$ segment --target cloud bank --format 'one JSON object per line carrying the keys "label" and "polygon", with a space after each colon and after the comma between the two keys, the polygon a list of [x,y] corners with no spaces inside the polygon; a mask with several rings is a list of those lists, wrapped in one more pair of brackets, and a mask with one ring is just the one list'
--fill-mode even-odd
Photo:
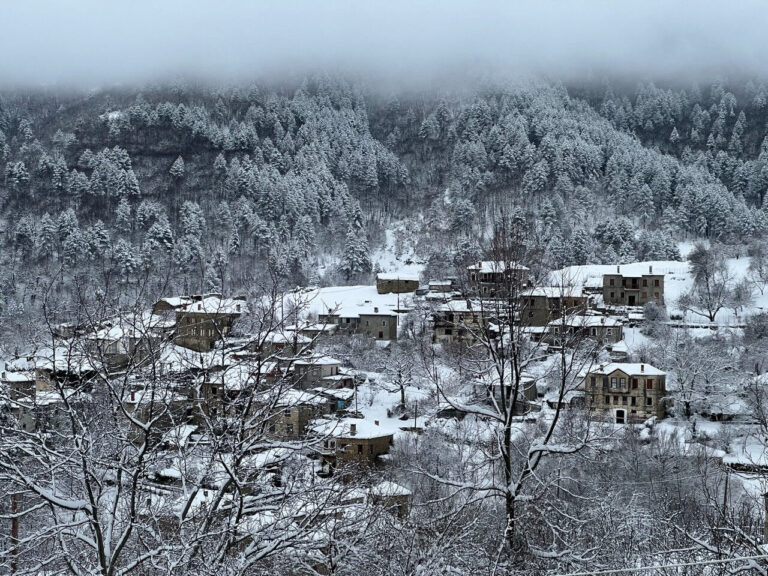
{"label": "cloud bank", "polygon": [[674,78],[707,77],[719,74],[768,75],[768,43],[765,39],[768,3],[752,0],[738,2],[633,0],[442,1],[400,0],[278,0],[271,2],[239,0],[170,0],[164,1],[27,0],[0,3],[0,20],[4,23],[0,41],[0,87],[20,84],[89,86],[157,80],[176,75],[225,81],[316,72],[341,72],[364,75],[383,82],[429,82],[478,74],[508,76],[543,75],[568,79],[610,75]]}

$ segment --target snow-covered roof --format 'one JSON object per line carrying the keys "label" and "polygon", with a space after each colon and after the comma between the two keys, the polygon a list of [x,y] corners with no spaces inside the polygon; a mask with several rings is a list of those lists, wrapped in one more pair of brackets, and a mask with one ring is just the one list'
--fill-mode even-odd
{"label": "snow-covered roof", "polygon": [[[411,293],[403,294],[379,294],[375,286],[336,286],[312,290],[305,296],[308,303],[306,312],[311,314],[324,315],[337,315],[342,318],[359,318],[360,314],[380,314],[393,315],[397,309],[407,308],[411,305],[412,297]],[[380,309],[378,313],[374,312],[376,308]]]}
{"label": "snow-covered roof", "polygon": [[547,287],[539,287],[521,292],[520,296],[527,297],[566,298],[582,297],[582,286],[566,286],[562,287],[556,286],[549,286]]}
{"label": "snow-covered roof", "polygon": [[[310,421],[310,428],[316,433],[323,436],[328,436],[340,438],[355,438],[368,439],[379,438],[394,435],[395,431],[388,426],[377,425],[375,420],[361,419],[353,419],[349,418],[340,420],[326,419],[321,418]],[[352,431],[352,425],[357,429],[353,435]],[[399,425],[402,422],[397,421]]]}
{"label": "snow-covered roof", "polygon": [[162,298],[157,302],[163,302],[167,304],[171,307],[176,308],[186,305],[192,302],[192,298],[184,296],[177,296],[173,297],[166,297]]}
{"label": "snow-covered roof", "polygon": [[624,340],[615,343],[611,345],[611,351],[614,352],[628,352],[629,348]]}
{"label": "snow-covered roof", "polygon": [[[493,273],[504,272],[507,268],[508,263],[503,261],[481,261],[468,266],[467,269],[471,271],[478,271],[482,273]],[[526,271],[530,268],[519,264],[509,263],[509,269],[517,271]]]}
{"label": "snow-covered roof", "polygon": [[2,381],[10,383],[30,382],[35,380],[35,376],[34,371],[24,370],[26,371],[2,371]]}
{"label": "snow-covered roof", "polygon": [[228,298],[221,298],[217,296],[209,296],[200,300],[191,302],[183,306],[180,310],[184,312],[193,313],[218,314],[240,314],[248,312],[247,304],[244,300]]}
{"label": "snow-covered roof", "polygon": [[317,387],[312,389],[311,388],[312,392],[339,400],[348,400],[354,398],[355,390],[351,388],[327,388]]}
{"label": "snow-covered roof", "polygon": [[274,391],[268,391],[254,396],[255,401],[265,404],[271,404],[277,407],[286,407],[302,405],[317,406],[321,406],[327,404],[328,400],[320,395],[308,390],[298,390],[291,388],[280,391],[276,395]]}
{"label": "snow-covered roof", "polygon": [[620,371],[630,376],[663,376],[667,373],[648,364],[636,363],[610,363],[605,365],[592,368],[591,373],[603,375],[608,375],[616,371]]}
{"label": "snow-covered roof", "polygon": [[313,356],[304,358],[300,358],[294,361],[294,365],[306,366],[309,365],[340,365],[341,361],[334,358],[330,356],[324,355]]}
{"label": "snow-covered roof", "polygon": [[407,281],[418,282],[420,277],[416,274],[404,272],[382,272],[377,274],[377,279],[385,281],[394,281],[398,280]]}
{"label": "snow-covered roof", "polygon": [[237,391],[242,389],[247,386],[256,384],[260,376],[262,381],[264,376],[276,371],[278,367],[276,362],[263,362],[258,365],[240,364],[240,363],[228,366],[223,370],[202,377],[203,379],[207,378],[207,382],[211,384],[219,384],[229,391]]}
{"label": "snow-covered roof", "polygon": [[[602,326],[607,327],[618,327],[624,325],[618,319],[611,317],[592,315],[586,315],[582,316],[574,315],[569,317],[565,320],[565,324],[570,327],[598,327]],[[557,320],[550,325],[557,326],[559,322]]]}
{"label": "snow-covered roof", "polygon": [[370,488],[370,493],[375,496],[383,497],[400,496],[411,496],[412,492],[408,489],[394,482],[388,481],[383,481]]}
{"label": "snow-covered roof", "polygon": [[199,427],[195,425],[184,424],[173,428],[166,432],[162,437],[162,442],[167,443],[175,447],[179,447],[180,448],[185,446],[191,434],[195,432]]}

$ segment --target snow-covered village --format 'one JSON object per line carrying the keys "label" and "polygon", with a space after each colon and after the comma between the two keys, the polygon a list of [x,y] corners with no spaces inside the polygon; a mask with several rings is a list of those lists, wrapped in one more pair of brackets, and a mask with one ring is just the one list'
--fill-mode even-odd
{"label": "snow-covered village", "polygon": [[0,576],[768,576],[768,61],[765,6],[756,0],[683,2],[393,0],[189,1],[0,2],[0,255]]}

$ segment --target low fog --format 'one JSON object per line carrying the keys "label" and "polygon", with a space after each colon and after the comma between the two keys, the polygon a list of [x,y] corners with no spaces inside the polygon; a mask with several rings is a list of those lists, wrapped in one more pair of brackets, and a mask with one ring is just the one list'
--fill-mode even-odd
{"label": "low fog", "polygon": [[766,5],[756,0],[735,3],[704,1],[671,2],[549,1],[500,2],[412,1],[257,2],[237,0],[214,2],[105,2],[71,1],[2,3],[0,18],[4,24],[0,42],[0,82],[5,87],[21,84],[85,86],[164,79],[174,75],[227,80],[265,75],[277,76],[321,71],[363,74],[375,80],[421,83],[475,75],[511,76],[544,75],[572,79],[593,75],[652,76],[672,79],[717,73],[764,74],[768,65],[764,35]]}

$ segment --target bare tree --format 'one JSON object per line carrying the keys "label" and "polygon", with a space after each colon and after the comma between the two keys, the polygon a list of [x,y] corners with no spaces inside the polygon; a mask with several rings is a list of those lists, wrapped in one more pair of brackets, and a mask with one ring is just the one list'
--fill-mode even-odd
{"label": "bare tree", "polygon": [[[542,362],[545,352],[544,344],[531,340],[526,324],[521,320],[521,295],[527,287],[524,238],[519,228],[511,230],[506,219],[502,218],[496,230],[489,255],[492,261],[477,268],[489,270],[489,275],[471,277],[466,290],[479,295],[467,304],[473,315],[470,322],[465,314],[453,316],[456,327],[465,330],[472,354],[466,354],[462,371],[463,379],[475,382],[480,395],[471,403],[456,397],[435,365],[434,347],[423,349],[422,357],[440,397],[455,410],[480,422],[488,421],[488,430],[481,433],[481,439],[491,435],[492,441],[483,443],[482,451],[473,453],[465,469],[455,477],[439,472],[421,471],[424,475],[459,492],[467,491],[477,499],[498,499],[503,503],[504,517],[498,557],[505,551],[509,554],[525,545],[544,554],[542,547],[550,545],[557,547],[558,543],[534,543],[526,538],[524,526],[535,507],[531,505],[534,495],[545,491],[551,480],[548,474],[539,475],[546,460],[576,454],[587,446],[591,438],[589,426],[581,427],[577,435],[561,434],[566,396],[581,383],[580,375],[594,360],[594,346],[581,332],[569,330],[566,314],[554,323],[561,331],[563,344],[550,362]],[[553,389],[556,400],[551,411],[541,413],[534,424],[527,424],[524,417],[532,415],[536,380],[546,380]],[[569,287],[562,285],[563,295]],[[505,555],[504,562],[512,558]]]}
{"label": "bare tree", "polygon": [[718,312],[727,305],[731,297],[734,278],[727,265],[724,254],[718,247],[708,248],[698,243],[689,257],[694,278],[694,285],[689,291],[681,295],[678,301],[678,305],[684,311],[707,318],[710,322],[714,322]]}

